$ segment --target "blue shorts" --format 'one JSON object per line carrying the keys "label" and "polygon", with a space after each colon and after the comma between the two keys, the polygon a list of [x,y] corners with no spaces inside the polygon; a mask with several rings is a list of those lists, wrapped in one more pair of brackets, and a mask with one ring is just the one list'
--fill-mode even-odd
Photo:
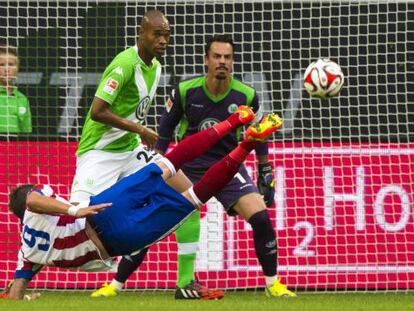
{"label": "blue shorts", "polygon": [[[248,174],[248,173],[244,165],[241,165],[239,171],[227,185],[220,191],[214,196],[223,206],[227,213],[231,216],[237,215],[233,208],[237,202],[239,198],[247,194],[252,193],[258,193],[258,190],[255,184]],[[185,167],[180,168],[190,180],[194,184],[200,180],[204,173],[204,171],[197,171],[193,169],[189,169]]]}
{"label": "blue shorts", "polygon": [[101,212],[88,218],[108,252],[112,256],[129,255],[154,243],[173,232],[191,213],[195,211],[195,207],[184,197],[164,182],[161,169],[155,164],[150,164],[137,172],[125,177],[103,192],[90,198],[90,205],[112,202],[112,205]]}

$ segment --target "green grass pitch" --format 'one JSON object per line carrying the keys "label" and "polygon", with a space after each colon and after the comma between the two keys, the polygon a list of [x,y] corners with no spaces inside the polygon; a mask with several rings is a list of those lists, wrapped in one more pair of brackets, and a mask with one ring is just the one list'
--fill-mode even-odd
{"label": "green grass pitch", "polygon": [[155,310],[170,311],[218,311],[222,310],[229,311],[263,311],[267,310],[278,311],[290,311],[294,310],[305,311],[334,311],[338,310],[365,311],[400,311],[407,311],[414,310],[414,292],[404,293],[316,293],[298,293],[298,297],[294,299],[267,299],[262,291],[254,292],[237,292],[229,291],[223,299],[218,301],[176,301],[173,296],[173,292],[124,292],[118,297],[106,299],[93,299],[89,297],[90,292],[65,291],[61,292],[45,291],[38,301],[20,301],[0,300],[0,310],[17,311],[21,310],[40,311],[64,311],[73,310],[90,311],[97,310],[101,311],[132,310],[150,311]]}

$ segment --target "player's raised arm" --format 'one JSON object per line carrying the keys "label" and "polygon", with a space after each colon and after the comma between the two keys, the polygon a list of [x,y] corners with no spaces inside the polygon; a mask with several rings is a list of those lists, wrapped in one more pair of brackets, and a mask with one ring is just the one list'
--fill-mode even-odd
{"label": "player's raised arm", "polygon": [[41,190],[34,190],[34,185],[26,184],[13,189],[10,195],[9,209],[22,220],[24,216],[24,212],[26,208],[32,212],[43,214],[65,214],[77,217],[78,218],[96,214],[105,208],[111,205],[111,203],[106,203],[90,206],[89,205],[89,201],[82,202],[76,206],[72,205],[67,202],[63,202],[51,197],[44,195]]}
{"label": "player's raised arm", "polygon": [[84,217],[95,214],[107,207],[111,205],[111,203],[106,203],[93,206],[86,206],[82,205],[82,203],[76,206],[61,202],[53,198],[48,197],[40,194],[36,192],[31,192],[27,197],[27,206],[30,211],[38,213],[55,214],[67,214],[79,218]]}

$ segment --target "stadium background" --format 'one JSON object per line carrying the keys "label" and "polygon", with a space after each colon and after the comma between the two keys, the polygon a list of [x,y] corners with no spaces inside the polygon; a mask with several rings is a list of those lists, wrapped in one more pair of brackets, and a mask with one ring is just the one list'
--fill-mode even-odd
{"label": "stadium background", "polygon": [[[21,60],[21,71],[18,78],[19,88],[30,100],[33,117],[33,133],[29,135],[0,135],[0,203],[0,233],[2,246],[0,252],[0,284],[13,275],[15,253],[18,246],[17,223],[7,212],[7,192],[14,183],[27,181],[53,184],[62,194],[68,193],[74,170],[74,153],[84,120],[101,73],[115,54],[134,42],[136,21],[148,8],[158,8],[165,12],[173,27],[172,41],[163,62],[165,67],[155,106],[149,113],[148,126],[154,126],[172,85],[180,80],[203,72],[204,43],[214,33],[231,33],[236,43],[235,76],[255,86],[267,111],[279,111],[285,119],[285,128],[276,135],[272,148],[275,171],[286,184],[279,184],[279,189],[285,188],[289,197],[282,202],[282,192],[278,193],[279,208],[271,209],[278,235],[281,274],[295,287],[310,289],[405,289],[414,287],[414,235],[412,209],[414,198],[413,146],[414,134],[414,17],[414,3],[373,1],[359,2],[286,2],[280,1],[258,2],[211,1],[103,2],[72,2],[68,1],[44,2],[7,1],[0,4],[0,41],[18,47]],[[213,215],[204,218],[209,234],[202,251],[208,263],[199,263],[200,277],[214,286],[236,288],[263,286],[251,246],[247,241],[248,229],[243,223],[222,216],[216,203],[209,208]],[[341,65],[347,78],[340,97],[327,101],[312,100],[303,92],[301,78],[307,64],[319,57],[330,57]],[[129,287],[152,288],[172,288],[175,284],[175,245],[170,239],[153,248],[148,261],[129,283]],[[331,167],[336,177],[332,177],[333,193],[357,193],[359,177],[365,179],[366,224],[357,223],[352,211],[358,194],[336,208],[336,230],[331,228],[326,220],[326,195],[318,191],[326,185]],[[56,288],[89,287],[106,278],[106,274],[59,273],[50,269],[38,276],[35,286]],[[376,217],[375,202],[384,187],[387,195],[382,226]],[[281,205],[289,207],[285,224],[277,221]],[[219,236],[224,231],[234,233],[232,247],[219,242],[230,235]],[[313,238],[297,248],[308,236]],[[384,223],[398,224],[389,228]]]}

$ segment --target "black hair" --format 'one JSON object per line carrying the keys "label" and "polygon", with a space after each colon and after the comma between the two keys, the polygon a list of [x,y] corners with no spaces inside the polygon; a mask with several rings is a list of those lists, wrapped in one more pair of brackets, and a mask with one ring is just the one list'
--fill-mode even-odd
{"label": "black hair", "polygon": [[26,205],[27,195],[33,190],[34,186],[33,184],[24,184],[15,188],[10,192],[9,197],[9,210],[21,220],[23,219],[26,208]]}
{"label": "black hair", "polygon": [[205,48],[205,55],[208,55],[208,53],[210,49],[213,42],[229,43],[232,47],[234,52],[234,44],[233,40],[230,36],[223,34],[219,34],[221,35],[215,35],[208,40],[206,45]]}

